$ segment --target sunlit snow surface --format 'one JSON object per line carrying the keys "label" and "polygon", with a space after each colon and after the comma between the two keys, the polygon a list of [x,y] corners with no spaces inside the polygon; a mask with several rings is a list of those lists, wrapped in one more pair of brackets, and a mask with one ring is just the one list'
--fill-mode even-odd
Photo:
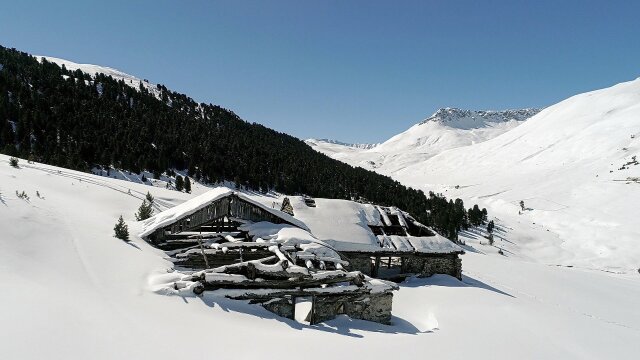
{"label": "sunlit snow surface", "polygon": [[[517,236],[506,248],[506,256],[497,255],[497,248],[479,244],[481,239],[471,232],[467,237],[467,254],[463,256],[463,283],[447,276],[408,280],[394,295],[393,326],[387,326],[343,317],[312,327],[278,317],[255,305],[229,300],[210,294],[203,297],[163,295],[155,282],[161,277],[166,282],[174,278],[164,254],[133,235],[142,229],[134,220],[134,213],[148,190],[164,206],[177,205],[209,189],[194,183],[194,195],[22,161],[20,170],[9,167],[7,156],[0,156],[0,282],[4,289],[0,294],[0,346],[4,359],[78,359],[151,358],[156,359],[199,358],[215,351],[215,358],[249,359],[276,353],[280,358],[319,358],[353,356],[372,359],[412,358],[417,355],[444,358],[503,359],[529,359],[552,358],[577,359],[635,358],[640,342],[640,273],[619,274],[527,262],[511,252],[520,246]],[[113,226],[121,213],[129,225],[133,241],[125,243],[113,237]],[[17,198],[15,190],[27,192],[29,201]],[[499,232],[510,238],[511,230],[498,224]]]}

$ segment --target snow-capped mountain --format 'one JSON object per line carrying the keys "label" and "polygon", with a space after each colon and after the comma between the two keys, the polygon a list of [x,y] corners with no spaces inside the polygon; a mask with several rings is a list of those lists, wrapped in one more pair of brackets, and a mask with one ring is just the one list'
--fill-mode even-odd
{"label": "snow-capped mountain", "polygon": [[380,144],[352,143],[347,143],[335,140],[327,139],[308,139],[304,140],[306,144],[320,152],[321,152],[329,156],[332,156],[336,154],[356,152],[372,149]]}
{"label": "snow-capped mountain", "polygon": [[[424,161],[410,164],[390,175],[409,186],[445,192],[448,196],[484,202],[491,213],[502,218],[513,227],[523,226],[521,237],[530,237],[529,245],[532,256],[550,259],[559,259],[563,263],[628,271],[639,268],[640,253],[637,209],[640,198],[640,168],[636,159],[640,156],[640,78],[604,89],[577,95],[545,109],[519,126],[485,142],[449,150]],[[551,244],[557,244],[557,252],[537,251]],[[523,201],[526,209],[522,215],[518,215],[519,201]]]}
{"label": "snow-capped mountain", "polygon": [[512,121],[523,121],[531,117],[541,111],[540,109],[532,108],[495,111],[490,110],[486,111],[463,110],[463,109],[447,107],[448,108],[441,108],[432,115],[419,124],[424,124],[430,122],[437,122],[454,128],[465,129],[480,128],[492,123],[500,123]]}
{"label": "snow-capped mountain", "polygon": [[[406,185],[426,191],[442,192],[449,198],[459,197],[471,203],[478,202],[510,227],[508,239],[520,243],[519,255],[539,261],[628,272],[638,269],[640,256],[637,209],[640,198],[640,167],[637,160],[640,155],[640,78],[604,89],[577,95],[543,110],[516,110],[498,114],[494,112],[471,112],[454,109],[441,109],[430,118],[370,150],[336,153],[330,156],[351,164],[363,166],[392,177]],[[520,206],[520,201],[524,202],[524,211]]]}
{"label": "snow-capped mountain", "polygon": [[327,155],[355,166],[376,170],[385,174],[392,173],[412,163],[423,161],[446,150],[458,147],[470,145],[488,140],[516,127],[530,117],[538,113],[540,109],[529,109],[494,111],[481,111],[463,110],[455,108],[441,108],[431,116],[401,133],[380,144],[373,146],[354,146],[333,141],[307,140],[307,144]]}
{"label": "snow-capped mountain", "polygon": [[323,143],[342,146],[345,147],[366,150],[371,149],[375,147],[380,144],[374,143],[348,143],[330,139],[308,139],[304,141],[310,144]]}

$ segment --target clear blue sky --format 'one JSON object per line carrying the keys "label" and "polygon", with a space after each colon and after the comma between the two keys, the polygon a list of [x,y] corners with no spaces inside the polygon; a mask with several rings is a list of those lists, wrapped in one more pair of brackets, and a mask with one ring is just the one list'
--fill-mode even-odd
{"label": "clear blue sky", "polygon": [[59,57],[78,62],[110,66],[183,92],[199,101],[223,105],[244,118],[302,138],[325,137],[348,141],[379,142],[411,126],[441,107],[450,106],[475,109],[494,109],[547,106],[577,93],[640,77],[640,1],[347,1],[141,1],[60,1],[0,0],[0,44],[36,54]]}

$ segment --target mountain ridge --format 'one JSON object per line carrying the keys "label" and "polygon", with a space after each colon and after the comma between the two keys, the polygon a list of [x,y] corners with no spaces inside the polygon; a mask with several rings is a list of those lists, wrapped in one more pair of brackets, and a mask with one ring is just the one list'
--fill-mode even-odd
{"label": "mountain ridge", "polygon": [[455,125],[465,119],[470,120],[472,125],[478,118],[477,124],[495,122],[493,123],[507,122],[512,120],[519,121],[523,121],[539,113],[543,109],[535,108],[512,109],[498,110],[478,110],[462,109],[454,107],[447,107],[439,109],[430,116],[418,123],[418,125],[425,124],[429,122],[439,122],[451,126]]}

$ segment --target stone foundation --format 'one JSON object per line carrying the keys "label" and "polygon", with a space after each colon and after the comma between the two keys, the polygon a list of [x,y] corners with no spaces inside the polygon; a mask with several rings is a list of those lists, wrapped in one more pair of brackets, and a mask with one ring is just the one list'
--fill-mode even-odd
{"label": "stone foundation", "polygon": [[[402,266],[401,273],[406,273],[415,274],[422,277],[428,277],[437,274],[444,274],[453,276],[461,280],[462,266],[462,262],[457,254],[444,254],[440,255],[424,254],[411,254],[406,254],[402,256]],[[351,271],[359,271],[370,276],[375,277],[374,272],[372,275],[372,262],[370,254],[350,253],[345,254],[349,258]],[[389,255],[382,257],[383,259]]]}
{"label": "stone foundation", "polygon": [[[382,293],[350,295],[338,295],[316,296],[313,301],[311,324],[315,324],[329,320],[334,319],[337,315],[344,314],[352,318],[371,321],[386,324],[391,324],[391,315],[393,294],[389,292]],[[276,314],[290,319],[294,319],[295,307],[293,299],[289,298],[271,299],[261,304],[264,308]]]}

